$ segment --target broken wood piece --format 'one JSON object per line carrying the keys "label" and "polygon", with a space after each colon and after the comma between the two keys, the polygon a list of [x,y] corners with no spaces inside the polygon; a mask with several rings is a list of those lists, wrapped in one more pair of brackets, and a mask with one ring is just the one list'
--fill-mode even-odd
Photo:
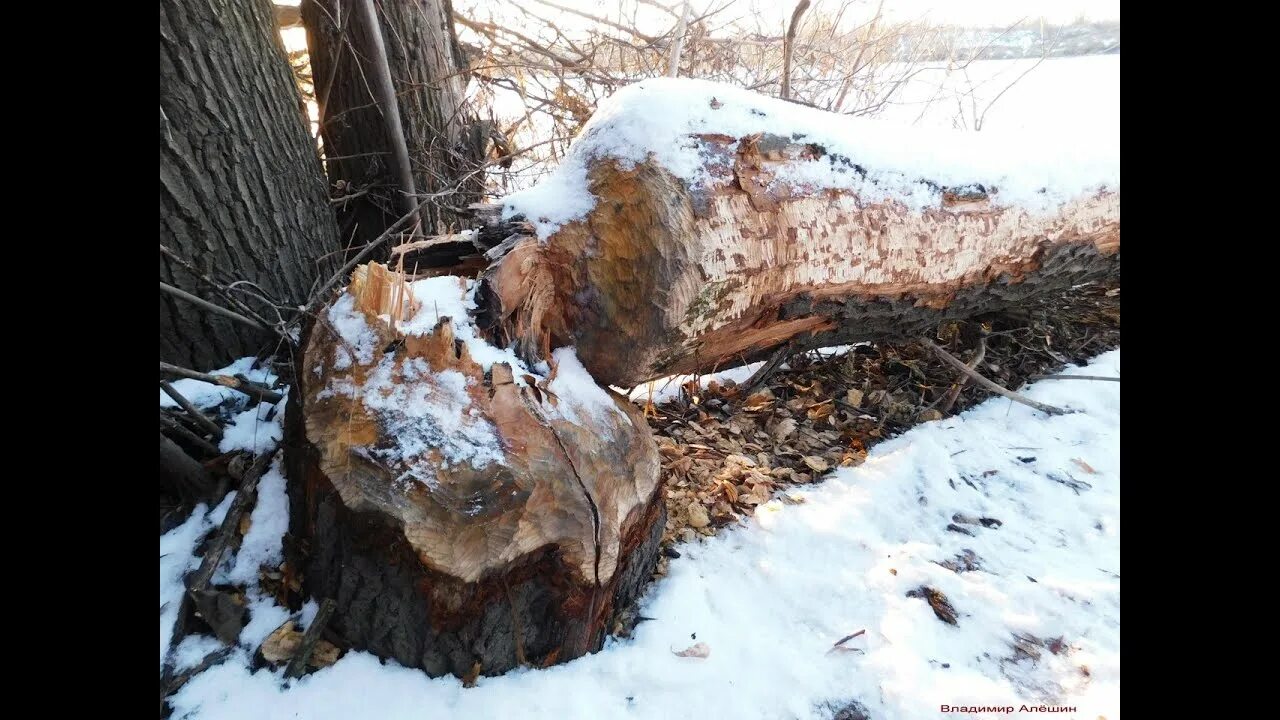
{"label": "broken wood piece", "polygon": [[283,395],[271,389],[249,380],[223,375],[213,375],[192,370],[160,361],[160,372],[219,385],[230,388],[247,395],[261,402],[272,404],[277,404],[283,399]]}
{"label": "broken wood piece", "polygon": [[233,536],[237,534],[241,519],[250,506],[250,500],[255,492],[260,477],[266,470],[275,454],[275,450],[259,457],[244,477],[216,535],[206,551],[198,568],[187,580],[187,589],[190,594],[206,590],[226,551]]}
{"label": "broken wood piece", "polygon": [[217,440],[222,438],[223,432],[221,428],[206,416],[168,382],[161,379],[159,384],[162,391],[177,403],[187,414],[194,421],[203,428]]}
{"label": "broken wood piece", "polygon": [[162,428],[171,432],[212,455],[216,455],[219,451],[217,446],[192,431],[177,421],[175,416],[170,414],[162,407],[159,412],[159,423]]}
{"label": "broken wood piece", "polygon": [[325,598],[321,604],[315,617],[303,635],[297,651],[286,668],[285,677],[294,678],[301,677],[316,645],[321,638],[323,633],[336,606],[336,602],[331,598]]}
{"label": "broken wood piece", "polygon": [[160,432],[160,477],[163,485],[167,480],[177,492],[179,497],[192,504],[213,501],[211,495],[216,485],[205,467],[189,455],[179,446]]}

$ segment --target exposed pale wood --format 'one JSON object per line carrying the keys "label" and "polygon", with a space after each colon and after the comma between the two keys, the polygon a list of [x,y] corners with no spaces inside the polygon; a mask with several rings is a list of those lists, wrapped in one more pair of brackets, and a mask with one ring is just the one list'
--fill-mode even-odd
{"label": "exposed pale wood", "polygon": [[[383,317],[409,317],[416,309],[402,278],[379,264],[357,267],[347,292],[378,338],[371,362],[338,361],[348,348],[323,312],[309,333],[286,421],[290,440],[286,443],[295,533],[309,542],[305,579],[308,593],[338,602],[331,627],[351,645],[436,674],[466,675],[478,662],[484,674],[501,673],[523,662],[566,661],[599,648],[614,612],[633,601],[653,569],[665,515],[658,484],[659,456],[641,412],[619,395],[610,395],[614,410],[575,423],[557,409],[564,400],[496,362],[486,374],[444,320],[427,334],[398,336]],[[425,402],[448,396],[460,377],[466,379],[465,402],[455,429],[401,407],[369,407],[369,388],[408,388]],[[455,442],[493,437],[502,457],[486,464],[449,456]]]}
{"label": "exposed pale wood", "polygon": [[816,191],[780,180],[778,171],[791,162],[848,162],[826,157],[822,148],[774,136],[701,135],[697,139],[714,180],[698,192],[651,161],[624,168],[608,160],[592,162],[588,171],[589,189],[598,201],[584,219],[566,224],[544,241],[529,237],[516,242],[485,274],[480,322],[500,343],[515,342],[527,359],[542,358],[554,347],[574,345],[582,362],[598,381],[625,388],[664,375],[689,373],[763,357],[780,344],[795,339],[798,349],[916,334],[939,321],[1012,306],[1038,294],[1064,290],[1077,283],[1119,274],[1119,193],[1105,192],[1079,197],[1050,213],[1000,205],[998,195],[970,189],[944,191],[942,206],[916,211],[897,201],[868,200],[852,192]]}

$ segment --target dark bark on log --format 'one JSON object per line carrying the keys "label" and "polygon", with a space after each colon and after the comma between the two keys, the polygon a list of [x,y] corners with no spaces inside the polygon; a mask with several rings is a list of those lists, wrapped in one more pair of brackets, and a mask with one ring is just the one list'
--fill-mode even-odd
{"label": "dark bark on log", "polygon": [[[203,3],[182,0],[160,3],[160,241],[207,276],[252,281],[276,302],[295,306],[305,301],[315,277],[331,273],[337,267],[330,255],[339,249],[336,228],[314,142],[305,127],[299,96],[278,35],[270,5],[263,0],[215,0]],[[275,339],[271,333],[239,324],[165,294],[160,297],[160,357],[195,367],[219,367],[234,358],[252,354]],[[200,279],[163,254],[160,260],[160,281],[199,295]]]}
{"label": "dark bark on log", "polygon": [[211,476],[199,462],[192,458],[175,443],[160,432],[160,478],[162,487],[171,487],[183,501],[193,504],[201,502],[209,502],[216,485]]}
{"label": "dark bark on log", "polygon": [[[439,193],[463,183],[460,194],[437,199],[422,210],[427,235],[460,229],[465,210],[482,189],[479,176],[462,183],[464,177],[478,165],[485,149],[472,134],[472,122],[464,111],[465,67],[453,28],[449,0],[419,0],[415,2],[378,2],[377,12],[412,171],[413,184],[419,194]],[[329,180],[344,185],[338,195],[369,191],[337,205],[343,242],[354,252],[367,245],[402,214],[398,183],[391,170],[394,149],[374,88],[373,48],[369,37],[361,31],[357,3],[328,0],[303,0],[301,12],[307,35]],[[371,259],[386,259],[385,249]]]}

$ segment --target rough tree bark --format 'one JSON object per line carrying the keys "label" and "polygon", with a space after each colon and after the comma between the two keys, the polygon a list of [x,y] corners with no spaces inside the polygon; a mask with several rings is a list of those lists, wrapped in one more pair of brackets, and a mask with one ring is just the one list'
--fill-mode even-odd
{"label": "rough tree bark", "polygon": [[[205,274],[227,280],[247,280],[277,303],[296,305],[306,300],[316,277],[336,270],[332,256],[338,248],[336,228],[315,146],[305,127],[293,78],[286,62],[270,5],[264,0],[173,0],[160,4],[160,241]],[[233,358],[256,353],[273,336],[210,314],[168,294],[160,297],[160,358],[197,369],[219,367]],[[160,281],[200,296],[209,292],[190,272],[161,254]],[[273,311],[245,295],[246,301],[273,319]]]}
{"label": "rough tree bark", "polygon": [[[477,165],[484,149],[480,138],[471,136],[480,126],[470,123],[464,112],[465,64],[454,32],[450,0],[415,0],[376,3],[379,19],[417,193],[438,193],[461,185],[461,193],[434,201],[423,211],[427,234],[460,229],[467,205],[478,199],[481,177],[463,180]],[[390,138],[374,92],[371,39],[361,24],[357,3],[332,0],[304,0],[300,9],[307,36],[327,168],[331,182],[342,184],[335,194],[354,196],[337,206],[343,242],[357,249],[364,246],[404,214],[392,168]]]}
{"label": "rough tree bark", "polygon": [[1012,306],[1028,298],[1119,273],[1119,193],[1106,192],[1081,197],[1046,215],[996,205],[983,189],[944,190],[942,207],[918,211],[895,201],[866,201],[853,192],[807,190],[777,180],[779,165],[821,158],[823,149],[775,136],[741,138],[701,135],[701,153],[718,179],[697,194],[653,161],[624,170],[610,160],[592,162],[588,175],[596,206],[583,220],[566,224],[548,239],[511,237],[505,224],[482,235],[507,240],[490,255],[506,252],[484,274],[480,323],[501,347],[514,341],[527,361],[546,357],[551,348],[574,345],[584,366],[600,382],[627,388],[656,377],[728,367],[761,358],[783,343],[794,340],[797,349],[908,336],[942,321]]}
{"label": "rough tree bark", "polygon": [[546,666],[598,650],[617,615],[631,605],[653,572],[665,519],[657,449],[642,414],[626,399],[591,386],[600,405],[578,405],[573,386],[563,388],[495,361],[487,373],[455,338],[447,318],[425,332],[394,333],[379,316],[412,317],[418,309],[395,275],[380,264],[358,267],[348,291],[311,328],[288,411],[286,452],[295,537],[305,539],[304,582],[308,594],[337,601],[331,626],[351,644],[435,675],[499,674],[521,665]]}

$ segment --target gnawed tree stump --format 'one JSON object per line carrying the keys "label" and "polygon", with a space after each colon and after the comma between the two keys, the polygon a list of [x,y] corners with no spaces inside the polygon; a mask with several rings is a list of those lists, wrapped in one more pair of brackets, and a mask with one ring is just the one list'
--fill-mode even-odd
{"label": "gnawed tree stump", "polygon": [[539,372],[521,367],[515,357],[472,337],[464,315],[462,278],[436,278],[409,285],[379,264],[358,268],[347,291],[317,320],[308,335],[287,422],[294,536],[306,539],[305,588],[310,595],[337,601],[331,627],[352,645],[435,675],[499,674],[525,663],[537,666],[568,660],[599,649],[613,614],[635,600],[654,568],[666,514],[658,485],[659,455],[644,418],[630,402],[593,384],[570,352],[557,352]]}
{"label": "gnawed tree stump", "polygon": [[[1052,158],[1036,160],[1069,139],[1049,139],[994,170],[975,160],[985,150],[971,134],[944,138],[964,147],[956,151],[929,134],[894,136],[895,131],[771,100],[733,88],[695,81],[652,80],[620,91],[576,143],[559,176],[545,182],[557,192],[528,195],[508,206],[545,230],[540,238],[514,224],[510,233],[490,228],[471,239],[504,238],[483,278],[481,324],[503,344],[514,341],[525,359],[543,358],[554,347],[574,345],[583,364],[598,381],[625,388],[661,376],[723,368],[762,358],[782,343],[795,340],[797,349],[911,335],[943,321],[1013,306],[1035,296],[1119,273],[1119,170],[1102,161],[1096,186],[1074,176],[1060,188],[1032,189],[1063,174]],[[580,194],[589,210],[562,222],[567,211],[542,216],[532,200],[580,208],[560,196]],[[907,174],[902,168],[929,164],[940,167],[933,178]],[[886,149],[865,138],[878,132],[897,145]],[[740,133],[761,126],[772,132]]]}

